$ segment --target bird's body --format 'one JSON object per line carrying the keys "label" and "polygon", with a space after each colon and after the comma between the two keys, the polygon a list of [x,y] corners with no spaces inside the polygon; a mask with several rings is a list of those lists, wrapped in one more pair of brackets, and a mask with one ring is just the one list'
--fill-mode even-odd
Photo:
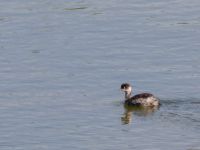
{"label": "bird's body", "polygon": [[160,105],[159,99],[154,96],[153,94],[147,93],[143,93],[135,95],[131,97],[132,87],[129,85],[131,84],[125,83],[121,85],[121,90],[125,92],[125,104],[135,106],[156,106]]}

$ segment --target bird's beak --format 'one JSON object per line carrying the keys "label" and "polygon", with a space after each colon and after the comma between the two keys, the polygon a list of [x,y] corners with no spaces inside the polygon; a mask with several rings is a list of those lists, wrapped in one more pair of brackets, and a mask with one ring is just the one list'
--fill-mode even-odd
{"label": "bird's beak", "polygon": [[121,91],[124,92],[124,89],[120,88]]}

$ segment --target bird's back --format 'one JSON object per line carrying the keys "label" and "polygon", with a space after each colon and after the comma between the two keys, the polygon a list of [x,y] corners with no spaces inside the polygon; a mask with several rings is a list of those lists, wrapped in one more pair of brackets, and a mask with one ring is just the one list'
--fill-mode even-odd
{"label": "bird's back", "polygon": [[129,105],[140,106],[158,106],[159,104],[159,99],[157,98],[153,95],[149,93],[143,93],[135,95],[129,99],[128,99],[124,102]]}

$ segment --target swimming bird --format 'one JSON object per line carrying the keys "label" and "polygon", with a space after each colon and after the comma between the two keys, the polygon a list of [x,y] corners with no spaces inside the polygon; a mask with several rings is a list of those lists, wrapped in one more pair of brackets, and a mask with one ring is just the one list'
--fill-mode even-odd
{"label": "swimming bird", "polygon": [[134,106],[159,106],[160,104],[159,99],[152,94],[148,93],[143,93],[132,96],[131,97],[132,88],[130,84],[128,83],[124,83],[122,84],[121,85],[121,89],[125,94],[125,104]]}

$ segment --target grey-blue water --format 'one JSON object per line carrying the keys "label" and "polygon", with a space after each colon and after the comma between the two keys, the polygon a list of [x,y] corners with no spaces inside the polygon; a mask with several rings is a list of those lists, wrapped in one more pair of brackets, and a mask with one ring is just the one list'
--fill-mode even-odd
{"label": "grey-blue water", "polygon": [[[200,12],[200,0],[194,0],[112,0],[58,0],[54,1],[48,0],[1,0],[0,5],[0,150],[7,150],[133,150],[200,150]],[[161,99],[162,106],[156,110],[125,109],[122,103],[124,97],[119,89],[122,82],[130,82],[134,87],[134,93],[150,92]]]}

